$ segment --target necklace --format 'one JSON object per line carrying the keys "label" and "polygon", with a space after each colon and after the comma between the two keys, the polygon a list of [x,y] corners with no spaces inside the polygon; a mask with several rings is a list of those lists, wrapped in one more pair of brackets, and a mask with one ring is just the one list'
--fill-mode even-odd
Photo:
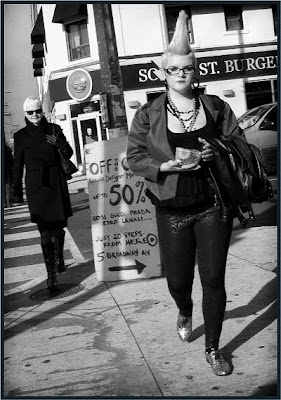
{"label": "necklace", "polygon": [[[167,108],[169,112],[177,118],[180,122],[183,128],[186,132],[190,132],[193,128],[200,110],[201,104],[198,95],[193,96],[193,109],[189,111],[185,112],[180,112],[175,105],[171,99],[169,91],[167,91],[167,95],[168,103]],[[189,117],[184,119],[181,115],[182,114],[190,114],[188,113],[192,113]],[[189,125],[187,126],[188,121]]]}

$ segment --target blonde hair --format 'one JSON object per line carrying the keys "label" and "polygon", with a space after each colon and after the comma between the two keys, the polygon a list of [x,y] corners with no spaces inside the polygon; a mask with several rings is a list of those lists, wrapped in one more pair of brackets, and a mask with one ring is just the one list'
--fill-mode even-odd
{"label": "blonde hair", "polygon": [[166,50],[162,56],[162,66],[165,66],[167,60],[170,56],[175,55],[188,55],[192,56],[192,58],[195,68],[197,68],[197,61],[194,53],[191,48],[188,35],[187,24],[187,20],[188,16],[184,10],[181,10],[177,19],[175,30],[171,41]]}
{"label": "blonde hair", "polygon": [[28,106],[36,104],[36,107],[41,108],[42,108],[42,104],[41,100],[35,97],[34,97],[31,96],[26,98],[23,104],[23,110],[26,111],[26,110],[28,107]]}

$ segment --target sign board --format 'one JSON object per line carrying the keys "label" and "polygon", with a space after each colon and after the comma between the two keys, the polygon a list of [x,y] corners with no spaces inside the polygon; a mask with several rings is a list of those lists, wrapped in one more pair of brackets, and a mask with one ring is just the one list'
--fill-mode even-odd
{"label": "sign board", "polygon": [[[262,52],[237,52],[233,54],[229,54],[211,55],[207,57],[202,57],[200,53],[195,52],[198,63],[199,79],[200,83],[255,77],[259,80],[266,76],[276,76],[278,69],[278,57],[277,50],[271,50]],[[124,91],[136,90],[163,87],[163,81],[159,80],[157,69],[154,62],[149,63],[125,65],[121,67],[123,86]],[[51,99],[56,102],[67,100],[68,96],[65,89],[65,78],[60,78],[49,81]],[[100,70],[89,71],[92,79],[95,83],[93,93],[96,94],[102,90],[101,83],[102,82]]]}
{"label": "sign board", "polygon": [[92,80],[91,76],[88,71],[82,68],[77,68],[68,75],[66,82],[66,88],[68,93],[70,97],[77,101],[82,101],[88,98],[90,95],[92,91]]}
{"label": "sign board", "polygon": [[91,226],[95,267],[98,281],[110,281],[157,277],[161,275],[161,269],[155,211],[154,207],[144,193],[145,185],[143,178],[136,176],[129,168],[126,161],[126,137],[96,142],[84,146],[91,218]]}

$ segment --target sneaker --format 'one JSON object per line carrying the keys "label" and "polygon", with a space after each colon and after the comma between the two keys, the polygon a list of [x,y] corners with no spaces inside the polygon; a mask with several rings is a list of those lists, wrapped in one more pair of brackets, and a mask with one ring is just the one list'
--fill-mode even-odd
{"label": "sneaker", "polygon": [[177,321],[177,332],[179,336],[182,341],[188,341],[189,338],[192,332],[192,316],[188,317],[183,316],[179,313]]}
{"label": "sneaker", "polygon": [[206,359],[207,361],[211,366],[214,374],[220,376],[225,376],[230,374],[231,372],[231,368],[229,364],[220,353],[218,350],[213,350],[209,353],[206,353]]}

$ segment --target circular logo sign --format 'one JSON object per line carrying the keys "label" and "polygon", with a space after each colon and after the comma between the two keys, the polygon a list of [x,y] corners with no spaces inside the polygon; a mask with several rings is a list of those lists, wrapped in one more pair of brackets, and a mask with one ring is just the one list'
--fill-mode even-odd
{"label": "circular logo sign", "polygon": [[78,68],[71,72],[69,76],[67,78],[66,84],[66,88],[68,93],[71,98],[78,101],[82,101],[88,98],[92,91],[92,79],[89,73],[89,72],[84,69],[80,68]]}

